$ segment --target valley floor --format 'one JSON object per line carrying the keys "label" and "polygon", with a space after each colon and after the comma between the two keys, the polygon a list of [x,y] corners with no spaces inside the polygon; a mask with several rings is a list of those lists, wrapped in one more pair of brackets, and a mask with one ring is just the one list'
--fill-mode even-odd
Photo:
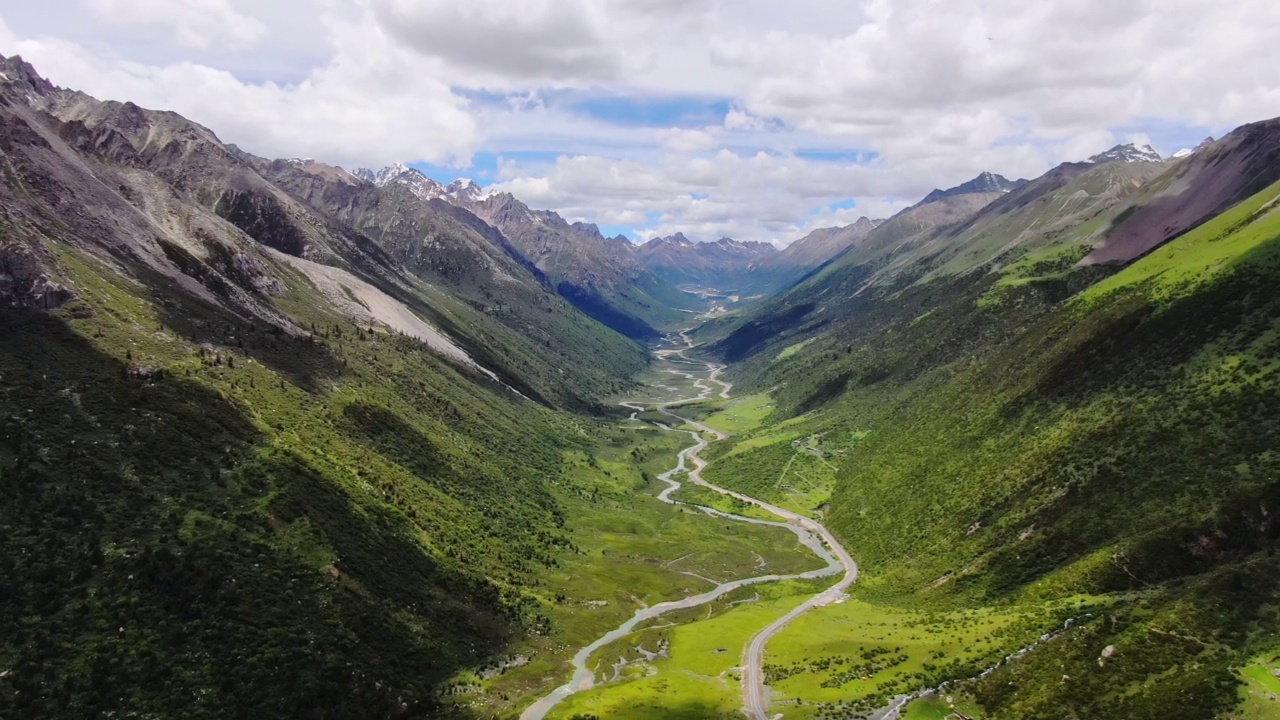
{"label": "valley floor", "polygon": [[[958,709],[971,717],[981,716],[968,698],[943,693],[912,701],[915,695],[946,680],[972,678],[1074,616],[1095,611],[1099,601],[1091,598],[1028,607],[945,610],[889,605],[872,598],[849,597],[858,570],[851,556],[818,521],[829,488],[816,480],[807,487],[798,480],[778,506],[707,483],[700,475],[707,462],[699,456],[717,441],[756,430],[771,408],[763,395],[733,399],[716,366],[686,357],[687,337],[670,337],[645,380],[646,396],[624,402],[630,414],[608,430],[598,448],[568,460],[562,499],[578,549],[546,578],[546,595],[555,607],[552,635],[532,641],[527,653],[477,677],[459,678],[460,696],[501,716],[525,720],[603,718],[749,718],[943,717]],[[799,458],[822,458],[816,443],[801,439],[792,444]]]}

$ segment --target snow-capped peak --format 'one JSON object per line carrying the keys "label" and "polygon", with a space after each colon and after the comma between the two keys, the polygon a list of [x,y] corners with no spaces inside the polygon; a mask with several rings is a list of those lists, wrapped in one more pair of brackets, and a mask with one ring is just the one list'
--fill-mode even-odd
{"label": "snow-capped peak", "polygon": [[1112,162],[1162,162],[1163,158],[1156,150],[1149,145],[1138,146],[1134,144],[1125,144],[1116,146],[1105,152],[1089,158],[1087,162],[1095,164],[1100,164]]}
{"label": "snow-capped peak", "polygon": [[448,185],[445,189],[445,194],[452,199],[465,202],[477,202],[482,201],[487,198],[490,194],[482,189],[479,185],[469,178],[458,178]]}
{"label": "snow-capped peak", "polygon": [[354,172],[355,176],[381,187],[394,183],[406,186],[413,194],[421,199],[426,200],[441,196],[444,192],[443,186],[427,177],[419,171],[400,163],[396,163],[376,172],[362,168]]}
{"label": "snow-capped peak", "polygon": [[1194,148],[1188,148],[1180,150],[1171,157],[1174,159],[1180,159],[1192,156],[1197,153],[1216,142],[1213,137],[1208,137]]}
{"label": "snow-capped peak", "polygon": [[404,185],[419,198],[424,200],[441,199],[457,203],[481,202],[494,194],[486,191],[469,178],[460,178],[452,182],[447,186],[429,178],[420,171],[400,163],[396,163],[377,171],[361,168],[351,173],[356,177],[381,187],[394,183]]}

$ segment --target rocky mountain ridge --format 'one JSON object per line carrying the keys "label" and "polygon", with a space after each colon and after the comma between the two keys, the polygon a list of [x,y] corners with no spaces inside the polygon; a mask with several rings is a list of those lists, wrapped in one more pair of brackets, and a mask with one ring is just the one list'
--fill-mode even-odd
{"label": "rocky mountain ridge", "polygon": [[635,247],[634,251],[640,262],[657,276],[676,286],[694,286],[731,291],[738,289],[748,268],[762,259],[776,255],[779,251],[772,244],[755,241],[739,241],[726,237],[712,242],[693,242],[680,233],[671,236],[655,238]]}
{"label": "rocky mountain ridge", "polygon": [[1131,143],[1117,145],[1108,150],[1090,157],[1085,163],[1101,164],[1109,162],[1149,162],[1154,163],[1163,162],[1164,158],[1153,148],[1149,145],[1138,145]]}
{"label": "rocky mountain ridge", "polygon": [[957,186],[946,190],[936,189],[929,193],[918,205],[928,204],[949,197],[966,194],[997,193],[1006,193],[1014,191],[1027,183],[1026,178],[1012,181],[1000,175],[989,172],[983,172],[973,179]]}

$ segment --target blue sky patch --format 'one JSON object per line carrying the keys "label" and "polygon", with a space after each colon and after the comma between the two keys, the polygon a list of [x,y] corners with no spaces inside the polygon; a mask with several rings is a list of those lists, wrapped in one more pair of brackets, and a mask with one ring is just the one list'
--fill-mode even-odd
{"label": "blue sky patch", "polygon": [[854,150],[815,149],[797,149],[793,154],[797,157],[802,159],[819,162],[828,162],[846,164],[867,164],[877,159],[880,155],[872,151]]}
{"label": "blue sky patch", "polygon": [[443,184],[447,184],[460,177],[469,177],[482,187],[492,184],[498,180],[499,160],[518,162],[524,169],[550,168],[563,153],[548,151],[517,151],[500,153],[490,152],[479,152],[473,155],[471,165],[467,167],[457,167],[424,163],[411,163],[410,166],[421,171],[428,177]]}
{"label": "blue sky patch", "polygon": [[689,96],[653,97],[603,96],[570,101],[566,106],[577,113],[602,121],[625,126],[699,128],[711,125],[721,125],[730,108],[729,100]]}

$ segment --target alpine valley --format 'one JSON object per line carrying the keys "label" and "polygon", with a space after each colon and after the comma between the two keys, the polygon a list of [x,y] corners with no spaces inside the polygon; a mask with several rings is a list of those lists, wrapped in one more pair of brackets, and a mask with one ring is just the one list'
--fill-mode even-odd
{"label": "alpine valley", "polygon": [[1149,147],[1124,145],[1026,180],[985,173],[892,215],[818,230],[789,245],[674,235],[639,244],[465,180],[442,184],[403,164],[372,170],[253,156],[184,117],[56,87],[17,56],[0,60],[0,655],[0,718],[752,718],[1214,719],[1280,718],[1280,119],[1249,124],[1167,160]]}

